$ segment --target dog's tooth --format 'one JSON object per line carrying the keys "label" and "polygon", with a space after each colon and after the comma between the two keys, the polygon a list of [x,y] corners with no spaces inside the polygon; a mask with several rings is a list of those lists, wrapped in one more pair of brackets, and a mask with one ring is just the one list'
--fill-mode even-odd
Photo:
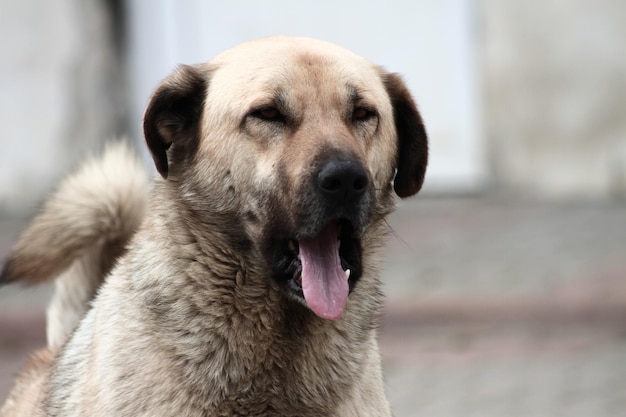
{"label": "dog's tooth", "polygon": [[350,269],[346,269],[345,273],[346,277],[346,279],[347,281],[350,277],[350,273],[351,273]]}

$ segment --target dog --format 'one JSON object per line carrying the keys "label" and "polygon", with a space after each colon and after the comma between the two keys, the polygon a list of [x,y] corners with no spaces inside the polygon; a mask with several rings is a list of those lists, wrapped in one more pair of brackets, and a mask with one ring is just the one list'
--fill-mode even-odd
{"label": "dog", "polygon": [[377,337],[382,300],[378,263],[389,227],[385,219],[394,209],[397,199],[412,196],[422,188],[428,157],[427,135],[417,107],[401,78],[338,46],[309,38],[275,37],[244,43],[201,65],[181,66],[158,86],[145,110],[143,126],[146,143],[158,172],[152,183],[126,144],[110,144],[100,159],[91,159],[61,185],[19,239],[3,268],[1,282],[37,283],[54,277],[57,285],[47,315],[48,346],[31,357],[0,412],[1,417],[30,416],[391,416],[391,409],[385,395]]}

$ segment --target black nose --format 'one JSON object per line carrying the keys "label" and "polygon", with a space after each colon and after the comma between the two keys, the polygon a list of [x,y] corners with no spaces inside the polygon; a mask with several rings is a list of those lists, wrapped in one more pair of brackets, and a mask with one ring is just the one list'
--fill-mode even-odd
{"label": "black nose", "polygon": [[366,173],[361,164],[352,160],[331,160],[322,167],[318,174],[318,180],[317,184],[320,191],[328,197],[347,200],[355,199],[363,195],[368,187],[369,181]]}

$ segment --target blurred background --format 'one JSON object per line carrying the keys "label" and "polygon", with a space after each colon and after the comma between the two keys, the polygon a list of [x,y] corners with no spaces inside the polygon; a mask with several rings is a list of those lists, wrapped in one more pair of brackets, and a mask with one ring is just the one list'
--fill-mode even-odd
{"label": "blurred background", "polygon": [[[280,34],[316,37],[338,43],[403,76],[417,100],[431,138],[431,161],[423,193],[403,203],[392,217],[384,279],[388,298],[381,336],[388,394],[397,416],[626,416],[626,3],[620,0],[524,0],[329,1],[301,3],[282,0],[217,2],[197,0],[0,0],[0,177],[0,259],[6,256],[15,237],[55,183],[86,155],[97,151],[108,138],[125,134],[143,153],[140,117],[155,85],[179,64],[206,61],[220,51],[252,38]],[[49,289],[0,288],[0,398],[4,398],[15,373],[31,350],[44,343],[43,313]]]}

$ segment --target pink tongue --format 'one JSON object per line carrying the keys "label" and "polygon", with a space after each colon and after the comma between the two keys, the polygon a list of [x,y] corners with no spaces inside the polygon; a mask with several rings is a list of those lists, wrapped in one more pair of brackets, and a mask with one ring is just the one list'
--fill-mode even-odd
{"label": "pink tongue", "polygon": [[333,222],[324,228],[316,237],[299,241],[299,247],[302,266],[302,287],[305,299],[310,309],[317,315],[322,318],[334,320],[338,319],[342,314],[348,298],[349,288],[345,273],[342,269],[339,256],[338,233],[337,223]]}

